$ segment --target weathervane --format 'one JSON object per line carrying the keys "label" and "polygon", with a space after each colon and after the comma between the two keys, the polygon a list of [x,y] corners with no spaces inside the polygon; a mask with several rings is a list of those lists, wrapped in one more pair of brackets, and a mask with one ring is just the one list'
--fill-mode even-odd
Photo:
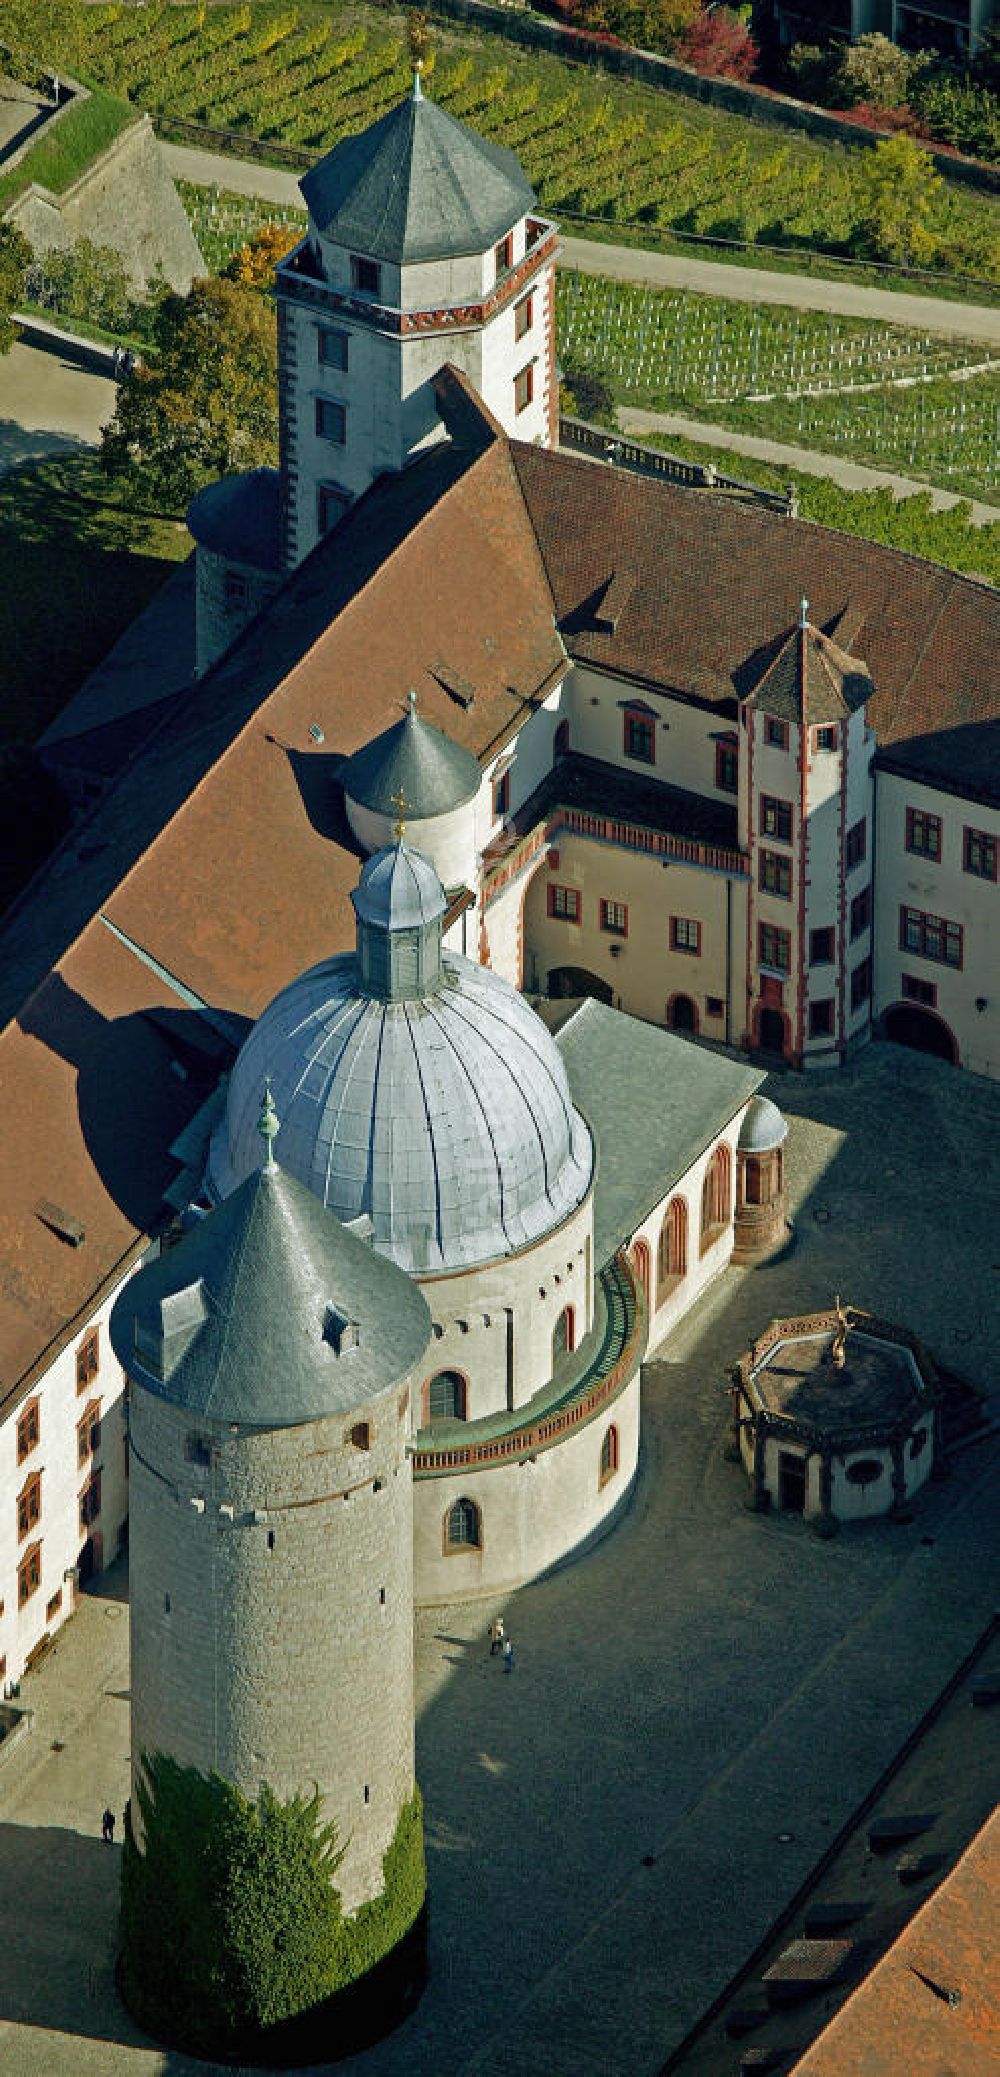
{"label": "weathervane", "polygon": [[390,803],[396,810],[396,820],[394,830],[395,837],[399,840],[404,836],[404,814],[407,804],[401,785],[390,797]]}

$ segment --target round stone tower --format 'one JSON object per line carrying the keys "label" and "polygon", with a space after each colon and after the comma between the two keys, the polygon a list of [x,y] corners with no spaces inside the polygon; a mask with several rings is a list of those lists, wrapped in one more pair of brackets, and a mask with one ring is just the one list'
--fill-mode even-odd
{"label": "round stone tower", "polygon": [[[477,828],[476,807],[481,794],[488,793],[475,755],[424,720],[417,711],[415,694],[411,691],[403,718],[352,754],[341,772],[347,818],[354,834],[369,854],[391,843],[401,804],[405,803],[406,826],[414,845],[430,858],[446,890],[476,885]],[[481,843],[486,834],[485,818]]]}
{"label": "round stone tower", "polygon": [[412,1633],[412,1484],[405,1446],[410,1427],[409,1391],[430,1339],[430,1314],[417,1286],[355,1235],[270,1156],[277,1121],[268,1099],[260,1125],[268,1137],[268,1159],[179,1243],[128,1283],[112,1313],[111,1342],[131,1381],[131,1492],[132,1748],[134,1785],[146,1755],[158,1752],[234,1785],[253,1801],[265,1783],[282,1799],[319,1786],[324,1820],[334,1820],[343,1857],[335,1878],[347,1914],[383,1891],[383,1858],[414,1788]]}

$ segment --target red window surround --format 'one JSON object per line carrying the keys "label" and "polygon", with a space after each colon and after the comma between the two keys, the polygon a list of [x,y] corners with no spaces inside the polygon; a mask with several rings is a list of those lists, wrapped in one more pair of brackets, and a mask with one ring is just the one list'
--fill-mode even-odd
{"label": "red window surround", "polygon": [[761,793],[760,800],[760,831],[763,836],[785,843],[792,843],[792,803]]}
{"label": "red window surround", "polygon": [[831,752],[836,751],[838,744],[838,731],[836,726],[825,725],[815,729],[813,738],[814,748],[817,752]]}
{"label": "red window surround", "polygon": [[514,391],[515,413],[520,414],[531,404],[534,394],[534,364],[530,363],[514,377]]}
{"label": "red window surround", "polygon": [[997,880],[997,839],[995,835],[966,826],[963,839],[963,868],[966,873],[993,881]]}
{"label": "red window surround", "polygon": [[580,919],[580,895],[578,890],[555,883],[550,883],[547,890],[548,900],[548,915],[553,918],[577,923]]}
{"label": "red window surround", "polygon": [[510,797],[510,772],[509,767],[499,776],[493,779],[493,814],[495,820],[503,819],[509,811]]}
{"label": "red window surround", "polygon": [[942,855],[942,824],[939,816],[907,807],[905,846],[907,851],[939,863]]}
{"label": "red window surround", "polygon": [[700,957],[702,946],[702,926],[699,920],[677,916],[670,916],[670,950]]}
{"label": "red window surround", "polygon": [[792,871],[790,858],[786,854],[762,850],[759,857],[759,886],[762,891],[774,894],[784,899],[792,899]]}
{"label": "red window surround", "polygon": [[735,734],[716,741],[715,750],[715,783],[717,788],[732,793],[738,793],[738,739]]}
{"label": "red window surround", "polygon": [[533,293],[529,293],[514,305],[514,330],[515,342],[520,341],[531,328],[533,320]]}
{"label": "red window surround", "polygon": [[850,939],[854,940],[869,928],[871,919],[871,889],[869,884],[851,901],[850,920]]}
{"label": "red window surround", "polygon": [[782,973],[790,972],[790,931],[760,922],[758,926],[758,963]]}
{"label": "red window surround", "polygon": [[625,757],[649,764],[655,764],[655,716],[644,708],[626,708],[624,712],[623,747]]}
{"label": "red window surround", "polygon": [[900,949],[961,970],[964,961],[963,926],[906,906],[900,906]]}
{"label": "red window surround", "polygon": [[789,739],[789,732],[788,723],[770,716],[765,716],[764,738],[766,745],[787,751]]}
{"label": "red window surround", "polygon": [[623,938],[628,936],[628,908],[625,904],[612,900],[601,898],[599,908],[600,929],[604,932]]}
{"label": "red window surround", "polygon": [[914,976],[903,974],[901,978],[901,993],[903,997],[933,1009],[937,1006],[937,985]]}

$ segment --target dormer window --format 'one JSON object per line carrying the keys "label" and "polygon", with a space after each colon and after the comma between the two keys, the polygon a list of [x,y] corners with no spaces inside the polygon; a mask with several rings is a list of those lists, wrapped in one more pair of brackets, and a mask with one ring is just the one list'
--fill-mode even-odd
{"label": "dormer window", "polygon": [[324,1318],[324,1338],[331,1344],[337,1356],[359,1345],[359,1326],[336,1304],[332,1303],[327,1306]]}
{"label": "dormer window", "polygon": [[362,294],[379,297],[381,293],[381,268],[378,262],[358,255],[351,255],[351,283],[354,290]]}
{"label": "dormer window", "polygon": [[497,281],[510,269],[513,263],[513,233],[509,233],[497,243],[494,255]]}

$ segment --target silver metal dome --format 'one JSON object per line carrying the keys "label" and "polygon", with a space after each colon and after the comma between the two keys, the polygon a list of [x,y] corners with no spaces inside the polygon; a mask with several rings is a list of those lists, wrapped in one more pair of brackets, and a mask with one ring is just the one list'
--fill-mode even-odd
{"label": "silver metal dome", "polygon": [[779,1148],[787,1137],[788,1125],[778,1107],[767,1098],[756,1095],[750,1101],[739,1133],[737,1145],[741,1151],[756,1153],[768,1151]]}
{"label": "silver metal dome", "polygon": [[438,875],[431,861],[421,852],[413,850],[400,838],[396,843],[377,852],[367,861],[351,897],[358,920],[388,931],[423,928],[438,921],[446,911],[447,901]]}
{"label": "silver metal dome", "polygon": [[546,1029],[517,991],[495,974],[458,955],[445,954],[438,988],[415,999],[391,1001],[364,991],[355,956],[341,955],[310,970],[277,997],[254,1027],[233,1068],[226,1113],[212,1141],[208,1181],[215,1195],[226,1197],[260,1163],[260,1090],[268,1075],[281,1125],[275,1152],[284,1169],[303,1182],[345,1222],[370,1219],[373,1246],[402,1267],[421,1275],[474,1266],[524,1248],[556,1227],[583,1201],[592,1183],[593,1151],[589,1130],[571,1100],[563,1059]]}

